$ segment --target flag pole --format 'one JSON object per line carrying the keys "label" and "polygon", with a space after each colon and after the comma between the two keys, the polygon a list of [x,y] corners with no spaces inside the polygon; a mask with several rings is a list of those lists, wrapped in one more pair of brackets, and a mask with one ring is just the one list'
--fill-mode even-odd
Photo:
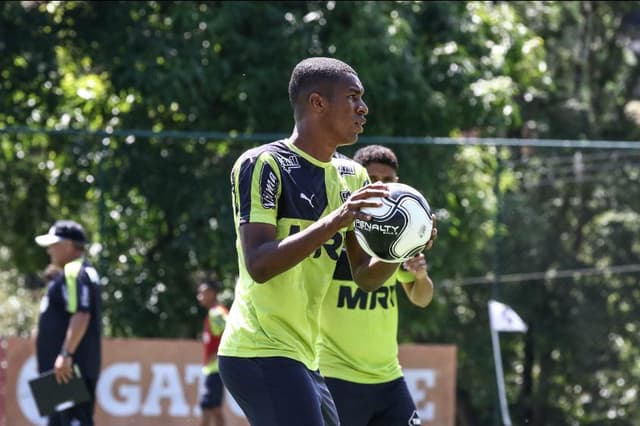
{"label": "flag pole", "polygon": [[[499,287],[501,271],[501,262],[500,229],[502,218],[502,200],[500,184],[502,169],[502,163],[500,155],[500,148],[496,147],[497,152],[496,159],[497,160],[494,181],[494,194],[496,199],[495,228],[493,240],[494,245],[493,262],[493,267],[494,279],[491,291],[493,300],[499,299]],[[505,418],[501,393],[504,394],[504,388],[503,379],[498,379],[503,377],[502,363],[499,342],[498,331],[494,329],[491,318],[490,319],[490,325],[496,375],[498,396],[498,402],[502,415],[503,422]],[[498,426],[498,417],[494,398],[494,405],[493,422],[494,426]],[[505,425],[510,426],[510,419],[509,423],[502,423]]]}
{"label": "flag pole", "polygon": [[497,385],[499,403],[503,426],[512,426],[509,414],[505,388],[503,369],[499,336],[499,331],[512,332],[526,332],[528,327],[516,312],[509,306],[494,300],[489,300],[488,305],[490,326]]}
{"label": "flag pole", "polygon": [[505,426],[512,426],[507,404],[506,394],[505,390],[503,370],[501,354],[498,331],[491,325],[491,334],[493,351],[495,368],[498,393],[500,407],[503,424]]}

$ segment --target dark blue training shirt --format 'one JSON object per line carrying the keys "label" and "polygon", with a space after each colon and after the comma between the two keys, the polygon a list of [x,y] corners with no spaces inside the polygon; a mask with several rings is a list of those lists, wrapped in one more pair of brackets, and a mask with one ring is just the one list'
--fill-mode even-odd
{"label": "dark blue training shirt", "polygon": [[86,312],[90,314],[90,322],[81,342],[75,351],[73,358],[74,363],[78,365],[83,376],[89,378],[98,378],[101,362],[101,303],[99,277],[97,271],[84,258],[79,258],[65,265],[64,272],[59,274],[48,282],[47,292],[41,303],[36,345],[37,351],[38,371],[42,373],[53,369],[56,358],[62,350],[71,316],[77,312]]}

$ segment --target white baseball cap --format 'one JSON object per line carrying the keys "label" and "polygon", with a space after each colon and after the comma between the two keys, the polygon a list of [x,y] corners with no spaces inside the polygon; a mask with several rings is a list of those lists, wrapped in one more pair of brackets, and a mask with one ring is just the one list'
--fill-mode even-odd
{"label": "white baseball cap", "polygon": [[64,240],[69,240],[83,244],[87,242],[86,235],[83,228],[79,223],[69,220],[59,220],[52,226],[50,228],[47,234],[40,235],[35,237],[35,241],[39,246],[46,247]]}

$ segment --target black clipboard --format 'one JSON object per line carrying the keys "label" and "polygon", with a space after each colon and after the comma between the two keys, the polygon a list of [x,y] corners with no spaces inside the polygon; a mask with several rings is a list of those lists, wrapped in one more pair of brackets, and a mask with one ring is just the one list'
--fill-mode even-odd
{"label": "black clipboard", "polygon": [[90,401],[90,395],[84,381],[81,376],[77,365],[74,365],[72,378],[66,383],[57,383],[53,370],[43,373],[36,378],[29,381],[29,385],[34,399],[41,416],[48,416],[55,412],[62,411],[81,403]]}

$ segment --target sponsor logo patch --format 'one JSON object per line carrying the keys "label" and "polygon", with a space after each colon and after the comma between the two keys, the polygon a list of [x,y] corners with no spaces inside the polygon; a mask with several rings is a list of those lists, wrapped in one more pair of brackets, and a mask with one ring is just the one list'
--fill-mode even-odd
{"label": "sponsor logo patch", "polygon": [[308,202],[311,208],[315,208],[315,206],[313,202],[313,200],[315,196],[315,194],[311,194],[311,196],[310,197],[305,194],[301,192],[300,194],[300,198]]}
{"label": "sponsor logo patch", "polygon": [[260,194],[262,207],[266,209],[275,209],[276,203],[277,190],[279,185],[279,181],[277,176],[269,164],[266,163],[262,166],[260,178]]}
{"label": "sponsor logo patch", "polygon": [[288,156],[288,157],[276,154],[274,156],[281,166],[283,170],[288,173],[293,169],[301,168],[298,157],[299,156],[293,155]]}
{"label": "sponsor logo patch", "polygon": [[359,219],[355,219],[355,227],[361,230],[368,232],[378,232],[385,235],[391,235],[393,236],[398,235],[400,226],[389,225],[385,225],[376,223],[372,223]]}
{"label": "sponsor logo patch", "polygon": [[339,164],[338,167],[338,171],[342,176],[349,175],[355,175],[355,168],[353,165],[345,164]]}

